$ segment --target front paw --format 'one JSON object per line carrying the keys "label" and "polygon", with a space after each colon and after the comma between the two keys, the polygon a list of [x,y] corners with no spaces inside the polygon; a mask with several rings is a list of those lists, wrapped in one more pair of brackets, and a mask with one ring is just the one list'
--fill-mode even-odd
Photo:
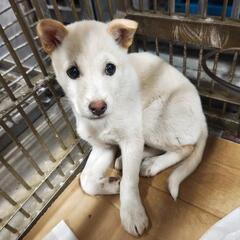
{"label": "front paw", "polygon": [[122,206],[120,210],[121,221],[123,226],[126,231],[132,235],[137,236],[141,236],[143,233],[146,228],[147,230],[148,224],[148,218],[143,207],[141,203],[128,203],[127,206]]}

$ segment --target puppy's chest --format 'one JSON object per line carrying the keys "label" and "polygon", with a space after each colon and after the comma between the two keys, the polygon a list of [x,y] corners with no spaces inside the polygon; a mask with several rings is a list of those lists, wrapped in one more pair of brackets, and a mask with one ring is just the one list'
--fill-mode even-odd
{"label": "puppy's chest", "polygon": [[99,141],[100,141],[107,144],[114,144],[114,145],[118,143],[120,138],[119,137],[119,131],[117,129],[113,128],[109,129],[106,129],[100,132],[98,136]]}
{"label": "puppy's chest", "polygon": [[84,139],[92,144],[98,143],[103,144],[109,144],[114,145],[118,144],[119,140],[120,140],[119,129],[116,128],[111,126],[84,126],[80,129],[82,133],[79,132],[79,133],[83,139]]}

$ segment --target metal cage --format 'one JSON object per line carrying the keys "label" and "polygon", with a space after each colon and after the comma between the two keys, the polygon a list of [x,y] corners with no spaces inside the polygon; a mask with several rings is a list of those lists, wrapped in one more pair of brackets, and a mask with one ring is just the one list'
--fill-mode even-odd
{"label": "metal cage", "polygon": [[44,53],[37,36],[35,28],[38,20],[44,18],[54,18],[66,24],[83,19],[94,19],[102,21],[107,21],[117,17],[123,17],[139,21],[139,26],[134,43],[129,51],[151,51],[169,62],[185,74],[198,88],[204,108],[212,133],[239,142],[240,130],[240,62],[239,58],[240,36],[240,0],[207,1],[173,0],[164,1],[156,0],[58,0],[2,0],[0,4],[0,73],[0,213],[0,239],[15,239],[22,238],[56,198],[80,171],[90,151],[90,146],[80,138],[75,131],[73,114],[61,89],[57,83],[51,67],[49,56]]}

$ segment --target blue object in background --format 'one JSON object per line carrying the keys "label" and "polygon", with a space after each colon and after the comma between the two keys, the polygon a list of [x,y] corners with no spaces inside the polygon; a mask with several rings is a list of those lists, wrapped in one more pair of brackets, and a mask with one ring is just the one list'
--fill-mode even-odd
{"label": "blue object in background", "polygon": [[[223,7],[223,1],[215,0],[209,0],[208,3],[207,10],[207,14],[210,16],[221,16]],[[176,0],[175,3],[175,11],[178,12],[185,12],[185,0]],[[192,1],[192,4],[190,1],[189,11],[190,9],[190,14],[197,14],[199,11],[198,1]],[[229,2],[226,13],[226,16],[229,17],[231,16],[232,6],[232,1]]]}

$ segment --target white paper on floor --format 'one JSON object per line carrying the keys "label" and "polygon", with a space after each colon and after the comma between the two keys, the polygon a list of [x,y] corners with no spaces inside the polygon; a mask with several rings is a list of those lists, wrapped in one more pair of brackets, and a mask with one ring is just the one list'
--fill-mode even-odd
{"label": "white paper on floor", "polygon": [[199,240],[240,240],[240,208],[237,208],[230,213],[211,227]]}
{"label": "white paper on floor", "polygon": [[63,220],[57,224],[43,239],[44,240],[78,240],[78,239],[67,225]]}

